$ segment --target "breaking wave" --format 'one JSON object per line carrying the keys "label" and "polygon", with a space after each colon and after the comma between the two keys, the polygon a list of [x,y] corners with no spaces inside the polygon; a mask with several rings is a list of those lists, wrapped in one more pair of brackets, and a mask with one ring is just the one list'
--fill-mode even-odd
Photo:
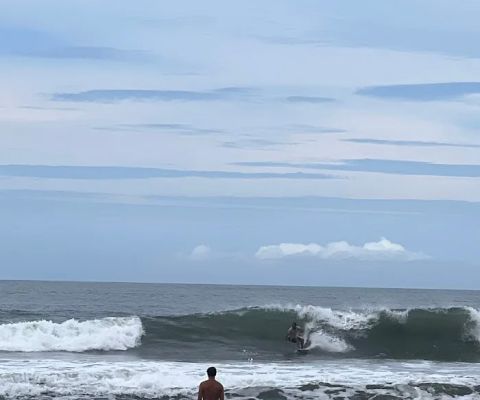
{"label": "breaking wave", "polygon": [[304,326],[308,340],[309,356],[377,358],[446,360],[455,361],[480,361],[480,312],[472,308],[417,308],[405,310],[395,309],[341,311],[317,306],[286,306],[272,305],[261,307],[253,307],[216,313],[147,318],[142,320],[147,334],[144,340],[144,346],[152,346],[160,341],[165,342],[178,342],[206,347],[213,344],[218,351],[221,347],[253,349],[259,357],[262,353],[279,354],[291,347],[284,339],[286,330],[294,320]]}
{"label": "breaking wave", "polygon": [[141,320],[137,317],[113,317],[80,322],[74,319],[70,319],[61,323],[57,323],[45,320],[10,323],[0,325],[0,351],[21,352],[38,352],[57,351],[80,352],[91,350],[100,350],[104,351],[117,350],[125,350],[138,346],[143,332]]}
{"label": "breaking wave", "polygon": [[326,357],[416,359],[454,361],[480,361],[480,311],[466,307],[363,310],[334,310],[326,307],[291,305],[271,305],[260,307],[251,307],[221,312],[174,316],[128,317],[114,317],[82,321],[72,319],[58,323],[44,320],[0,324],[0,351],[21,352],[60,351],[73,352],[96,351],[130,351],[147,358],[191,360],[197,359],[228,360],[251,358],[258,360],[280,359],[294,352],[294,346],[284,340],[286,330],[294,320],[304,326],[309,350],[308,357]]}

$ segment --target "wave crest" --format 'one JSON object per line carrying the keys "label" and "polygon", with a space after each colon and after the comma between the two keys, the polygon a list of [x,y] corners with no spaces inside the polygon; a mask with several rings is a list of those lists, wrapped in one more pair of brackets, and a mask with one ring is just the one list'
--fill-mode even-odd
{"label": "wave crest", "polygon": [[44,320],[12,323],[0,325],[0,351],[21,352],[39,352],[58,351],[81,352],[91,350],[109,351],[114,350],[125,350],[139,346],[143,332],[142,321],[137,317],[110,317],[106,318],[82,321],[72,319],[59,323]]}

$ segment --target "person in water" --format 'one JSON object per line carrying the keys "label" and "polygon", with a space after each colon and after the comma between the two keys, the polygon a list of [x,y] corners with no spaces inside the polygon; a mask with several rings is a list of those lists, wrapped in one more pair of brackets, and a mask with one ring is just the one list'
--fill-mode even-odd
{"label": "person in water", "polygon": [[303,333],[301,329],[298,326],[296,322],[293,322],[291,327],[289,328],[287,332],[286,339],[287,340],[293,343],[297,343],[302,350],[304,347],[305,341],[303,337]]}
{"label": "person in water", "polygon": [[222,384],[216,380],[216,372],[217,372],[215,367],[208,367],[207,372],[208,380],[202,382],[199,387],[198,396],[198,400],[224,400],[224,389]]}

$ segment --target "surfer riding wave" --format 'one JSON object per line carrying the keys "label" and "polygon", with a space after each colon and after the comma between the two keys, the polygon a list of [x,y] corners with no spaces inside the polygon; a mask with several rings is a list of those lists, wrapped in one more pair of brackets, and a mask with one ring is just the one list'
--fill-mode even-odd
{"label": "surfer riding wave", "polygon": [[296,343],[299,349],[304,349],[305,344],[305,340],[303,336],[303,332],[301,328],[299,328],[296,322],[293,322],[291,326],[288,330],[286,336],[286,340],[293,343]]}

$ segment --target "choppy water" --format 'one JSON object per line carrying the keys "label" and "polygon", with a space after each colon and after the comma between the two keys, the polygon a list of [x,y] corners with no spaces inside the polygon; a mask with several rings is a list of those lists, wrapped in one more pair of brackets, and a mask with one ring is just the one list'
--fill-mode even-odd
{"label": "choppy water", "polygon": [[[208,365],[215,365],[230,397],[267,399],[290,398],[384,398],[480,398],[480,299],[476,291],[463,291],[232,286],[81,283],[10,282],[0,282],[0,395],[9,398],[156,398],[160,397],[191,398]],[[309,337],[309,354],[299,356],[292,345],[284,340],[285,332],[293,320],[304,325]]]}

